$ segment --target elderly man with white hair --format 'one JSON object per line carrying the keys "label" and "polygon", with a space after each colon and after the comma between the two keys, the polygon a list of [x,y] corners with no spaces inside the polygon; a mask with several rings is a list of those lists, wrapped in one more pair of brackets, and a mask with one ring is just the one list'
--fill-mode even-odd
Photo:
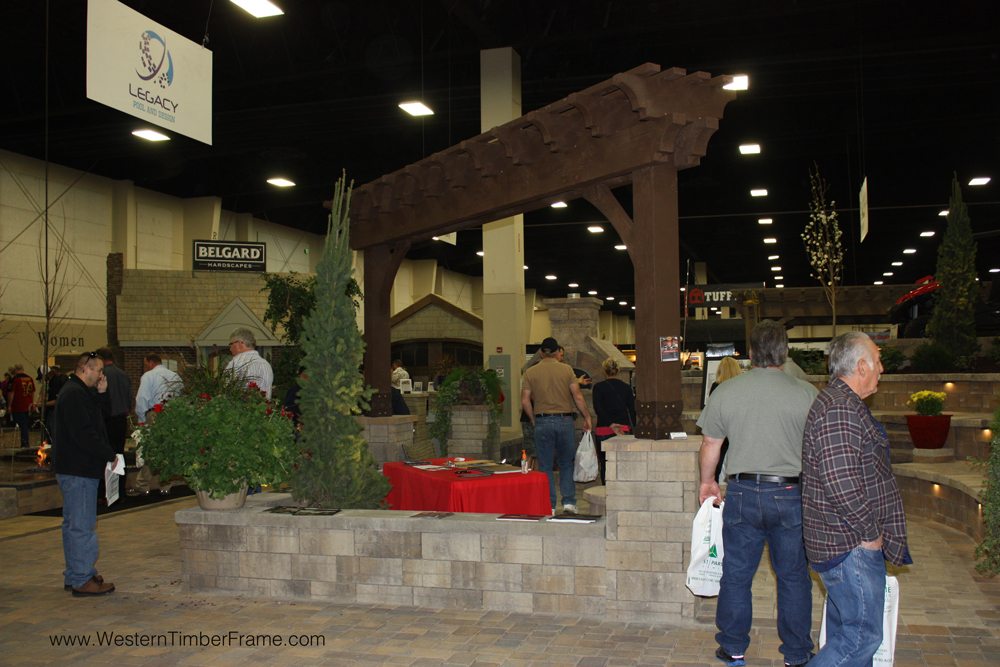
{"label": "elderly man with white hair", "polygon": [[827,643],[810,663],[810,667],[837,665],[843,667],[872,665],[872,658],[881,643],[886,571],[884,560],[899,565],[912,563],[908,550],[903,505],[890,462],[889,439],[883,425],[876,420],[863,400],[876,392],[882,368],[878,347],[862,332],[850,332],[834,338],[829,347],[830,383],[813,402],[806,423],[803,440],[801,484],[805,549],[812,568],[818,572],[828,592],[827,617]]}
{"label": "elderly man with white hair", "polygon": [[225,368],[225,372],[232,372],[235,377],[243,379],[248,385],[253,384],[260,390],[264,392],[267,398],[271,398],[273,379],[273,371],[270,363],[257,352],[255,335],[247,328],[236,328],[230,336],[229,348],[233,357]]}

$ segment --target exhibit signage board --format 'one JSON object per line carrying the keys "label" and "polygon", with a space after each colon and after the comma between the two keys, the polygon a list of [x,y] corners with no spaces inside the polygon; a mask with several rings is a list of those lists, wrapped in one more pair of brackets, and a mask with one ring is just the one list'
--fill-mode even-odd
{"label": "exhibit signage board", "polygon": [[195,240],[193,244],[192,269],[203,271],[221,271],[266,272],[266,244],[261,242],[214,241],[207,240]]}
{"label": "exhibit signage board", "polygon": [[207,49],[114,0],[89,0],[87,20],[86,75],[86,93],[88,98],[158,126],[212,145],[212,52]]}

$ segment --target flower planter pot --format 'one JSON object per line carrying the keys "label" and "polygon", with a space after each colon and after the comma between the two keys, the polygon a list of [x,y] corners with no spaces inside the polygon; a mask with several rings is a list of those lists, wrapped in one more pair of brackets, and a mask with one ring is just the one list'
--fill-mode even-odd
{"label": "flower planter pot", "polygon": [[949,432],[951,415],[906,415],[907,425],[914,448],[929,449],[937,449],[943,447]]}
{"label": "flower planter pot", "polygon": [[196,495],[200,507],[204,510],[222,511],[239,509],[244,506],[248,490],[248,486],[244,485],[240,491],[229,494],[220,499],[211,498],[209,491],[196,490]]}

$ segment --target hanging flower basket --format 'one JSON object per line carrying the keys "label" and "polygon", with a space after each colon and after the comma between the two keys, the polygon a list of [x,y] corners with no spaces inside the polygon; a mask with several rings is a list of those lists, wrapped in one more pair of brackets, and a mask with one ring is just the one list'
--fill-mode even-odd
{"label": "hanging flower basket", "polygon": [[914,448],[927,449],[941,449],[947,439],[950,427],[951,415],[941,414],[939,415],[906,415],[907,425]]}

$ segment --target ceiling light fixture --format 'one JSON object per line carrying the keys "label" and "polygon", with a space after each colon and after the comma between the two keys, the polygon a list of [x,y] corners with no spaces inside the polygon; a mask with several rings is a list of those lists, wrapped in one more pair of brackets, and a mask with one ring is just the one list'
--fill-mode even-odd
{"label": "ceiling light fixture", "polygon": [[595,234],[599,233],[603,233],[605,231],[603,227],[599,225],[592,225],[587,228],[588,232]]}
{"label": "ceiling light fixture", "polygon": [[552,274],[549,274],[545,276],[545,279],[548,280],[552,281],[557,280],[557,276]]}
{"label": "ceiling light fixture", "polygon": [[434,111],[422,102],[414,100],[399,103],[398,107],[412,116],[416,117],[434,115]]}
{"label": "ceiling light fixture", "polygon": [[767,259],[770,261],[772,261],[780,259],[780,256],[776,254],[772,255],[769,255]]}
{"label": "ceiling light fixture", "polygon": [[893,272],[889,271],[885,272],[883,272],[882,276],[885,277],[891,277],[895,274]]}
{"label": "ceiling light fixture", "polygon": [[942,217],[946,217],[949,213],[949,210],[947,209],[943,210],[941,210],[938,214],[938,216]]}
{"label": "ceiling light fixture", "polygon": [[627,249],[627,246],[623,244],[619,244],[614,246],[614,249],[619,251],[623,251]]}
{"label": "ceiling light fixture", "polygon": [[568,207],[567,203],[563,201],[556,201],[558,202],[553,202],[550,206],[557,209],[566,208]]}
{"label": "ceiling light fixture", "polygon": [[989,268],[989,273],[1000,273],[1000,268],[995,267],[990,269]]}
{"label": "ceiling light fixture", "polygon": [[292,187],[296,185],[296,183],[286,178],[282,177],[275,177],[269,178],[266,182],[277,187],[285,188]]}
{"label": "ceiling light fixture", "polygon": [[731,90],[738,90],[736,91],[748,90],[749,86],[749,79],[748,75],[742,74],[732,75],[732,79],[730,83],[724,85],[722,89]]}
{"label": "ceiling light fixture", "polygon": [[784,284],[782,284],[778,283],[780,284],[775,284],[775,287],[778,288],[784,288]]}
{"label": "ceiling light fixture", "polygon": [[635,311],[636,310],[636,306],[631,306],[631,310]]}
{"label": "ceiling light fixture", "polygon": [[774,272],[780,272],[782,269],[782,267],[780,266],[771,266],[770,269]]}
{"label": "ceiling light fixture", "polygon": [[918,251],[917,250],[912,248],[907,248],[903,250],[903,254],[914,254]]}
{"label": "ceiling light fixture", "polygon": [[920,233],[921,238],[922,237],[927,238],[935,236],[936,231],[929,230],[928,231],[924,231]]}
{"label": "ceiling light fixture", "polygon": [[604,299],[608,301],[612,301],[616,298],[612,296],[608,296]]}
{"label": "ceiling light fixture", "polygon": [[764,197],[768,196],[768,190],[765,188],[759,188],[755,189],[751,189],[750,192],[751,197]]}
{"label": "ceiling light fixture", "polygon": [[744,155],[761,154],[761,145],[754,143],[750,144],[743,144],[739,146],[739,150],[740,154]]}
{"label": "ceiling light fixture", "polygon": [[772,277],[776,280],[783,280],[784,278],[783,276],[779,275]]}
{"label": "ceiling light fixture", "polygon": [[571,282],[573,283],[569,283],[568,286],[570,288],[578,288],[579,286],[579,284],[575,282]]}
{"label": "ceiling light fixture", "polygon": [[627,301],[622,300],[624,301],[619,301],[618,304],[624,306],[628,306]]}
{"label": "ceiling light fixture", "polygon": [[980,186],[988,184],[992,179],[989,177],[975,177],[969,180],[968,186]]}
{"label": "ceiling light fixture", "polygon": [[250,14],[256,18],[263,18],[282,15],[285,12],[268,0],[231,0],[231,2]]}
{"label": "ceiling light fixture", "polygon": [[899,267],[903,265],[903,262],[901,261],[895,261],[890,264],[895,267]]}
{"label": "ceiling light fixture", "polygon": [[131,135],[153,142],[158,142],[171,140],[169,136],[151,129],[134,130]]}
{"label": "ceiling light fixture", "polygon": [[879,280],[873,282],[874,285],[882,285],[884,284],[883,281]]}
{"label": "ceiling light fixture", "polygon": [[589,292],[588,290],[588,295],[593,296],[595,296],[599,293],[595,290],[590,290]]}
{"label": "ceiling light fixture", "polygon": [[484,251],[481,250],[476,252],[477,256],[482,257],[484,256]]}
{"label": "ceiling light fixture", "polygon": [[523,270],[527,270],[529,269],[528,265],[523,265]]}
{"label": "ceiling light fixture", "polygon": [[775,244],[777,243],[777,239],[773,237],[767,237],[762,240],[766,244]]}
{"label": "ceiling light fixture", "polygon": [[757,221],[759,225],[770,225],[774,222],[772,218],[759,218]]}

